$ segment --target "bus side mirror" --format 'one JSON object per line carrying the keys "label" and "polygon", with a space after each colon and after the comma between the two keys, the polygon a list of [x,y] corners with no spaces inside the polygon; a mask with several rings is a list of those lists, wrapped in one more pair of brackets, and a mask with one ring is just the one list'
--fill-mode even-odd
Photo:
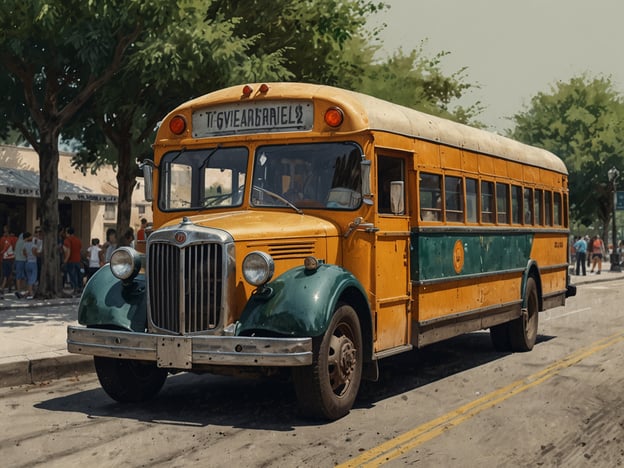
{"label": "bus side mirror", "polygon": [[147,201],[153,201],[153,186],[152,181],[154,164],[152,160],[146,159],[140,166],[143,172],[144,186],[144,199]]}
{"label": "bus side mirror", "polygon": [[363,202],[368,205],[372,205],[373,203],[371,191],[370,175],[371,171],[371,161],[364,159],[364,155],[362,155],[361,168],[361,190]]}
{"label": "bus side mirror", "polygon": [[400,215],[404,214],[405,199],[404,188],[404,181],[390,181],[390,198],[391,212],[395,215]]}

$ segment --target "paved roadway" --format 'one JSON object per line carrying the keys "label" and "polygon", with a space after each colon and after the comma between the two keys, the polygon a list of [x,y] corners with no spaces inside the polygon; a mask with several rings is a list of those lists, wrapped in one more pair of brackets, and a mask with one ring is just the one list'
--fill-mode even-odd
{"label": "paved roadway", "polygon": [[492,467],[501,466],[586,466],[611,467],[624,465],[624,320],[624,280],[580,285],[577,298],[569,299],[567,305],[541,314],[539,342],[531,353],[508,354],[493,352],[487,332],[475,333],[382,361],[380,382],[363,384],[355,409],[345,418],[328,424],[299,418],[293,392],[287,380],[244,380],[214,376],[181,375],[170,377],[163,391],[150,403],[128,406],[114,403],[105,395],[92,374],[31,385],[0,389],[0,450],[3,466],[197,466],[261,466],[265,467],[396,466]]}

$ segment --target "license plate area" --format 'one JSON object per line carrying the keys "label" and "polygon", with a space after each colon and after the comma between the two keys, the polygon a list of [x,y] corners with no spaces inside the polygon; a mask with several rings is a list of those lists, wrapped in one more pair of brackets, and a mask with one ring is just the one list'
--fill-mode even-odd
{"label": "license plate area", "polygon": [[165,368],[188,369],[192,368],[192,340],[187,337],[170,336],[172,337],[160,337],[158,341],[157,352],[157,366]]}

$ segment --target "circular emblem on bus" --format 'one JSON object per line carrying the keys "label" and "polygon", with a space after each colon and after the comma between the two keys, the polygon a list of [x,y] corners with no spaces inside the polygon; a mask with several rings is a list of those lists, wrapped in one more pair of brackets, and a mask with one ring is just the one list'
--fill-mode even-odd
{"label": "circular emblem on bus", "polygon": [[180,243],[184,243],[186,241],[187,237],[186,233],[179,231],[181,232],[176,232],[175,237],[176,242]]}
{"label": "circular emblem on bus", "polygon": [[458,274],[462,271],[464,264],[464,251],[463,244],[461,240],[456,240],[453,251],[453,264],[455,272]]}

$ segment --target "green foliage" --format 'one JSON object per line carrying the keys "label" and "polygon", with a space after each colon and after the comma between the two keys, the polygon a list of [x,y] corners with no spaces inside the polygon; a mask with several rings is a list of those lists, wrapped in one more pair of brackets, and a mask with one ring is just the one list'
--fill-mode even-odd
{"label": "green foliage", "polygon": [[451,104],[476,86],[465,81],[467,68],[463,68],[447,76],[440,70],[441,62],[448,52],[440,52],[432,58],[425,56],[422,46],[407,54],[400,50],[396,52],[386,60],[379,62],[370,61],[370,65],[366,66],[359,87],[362,92],[402,105],[463,123],[470,123],[479,126],[474,120],[483,109],[479,101],[466,108],[458,106],[451,110]]}
{"label": "green foliage", "polygon": [[583,75],[573,78],[568,82],[558,82],[552,86],[549,93],[540,92],[533,97],[527,109],[514,116],[515,128],[509,133],[513,138],[551,151],[562,158],[569,170],[570,202],[572,222],[586,226],[600,224],[604,233],[611,214],[612,200],[607,172],[612,167],[624,168],[624,99],[614,88],[610,79],[601,77],[595,78]]}

